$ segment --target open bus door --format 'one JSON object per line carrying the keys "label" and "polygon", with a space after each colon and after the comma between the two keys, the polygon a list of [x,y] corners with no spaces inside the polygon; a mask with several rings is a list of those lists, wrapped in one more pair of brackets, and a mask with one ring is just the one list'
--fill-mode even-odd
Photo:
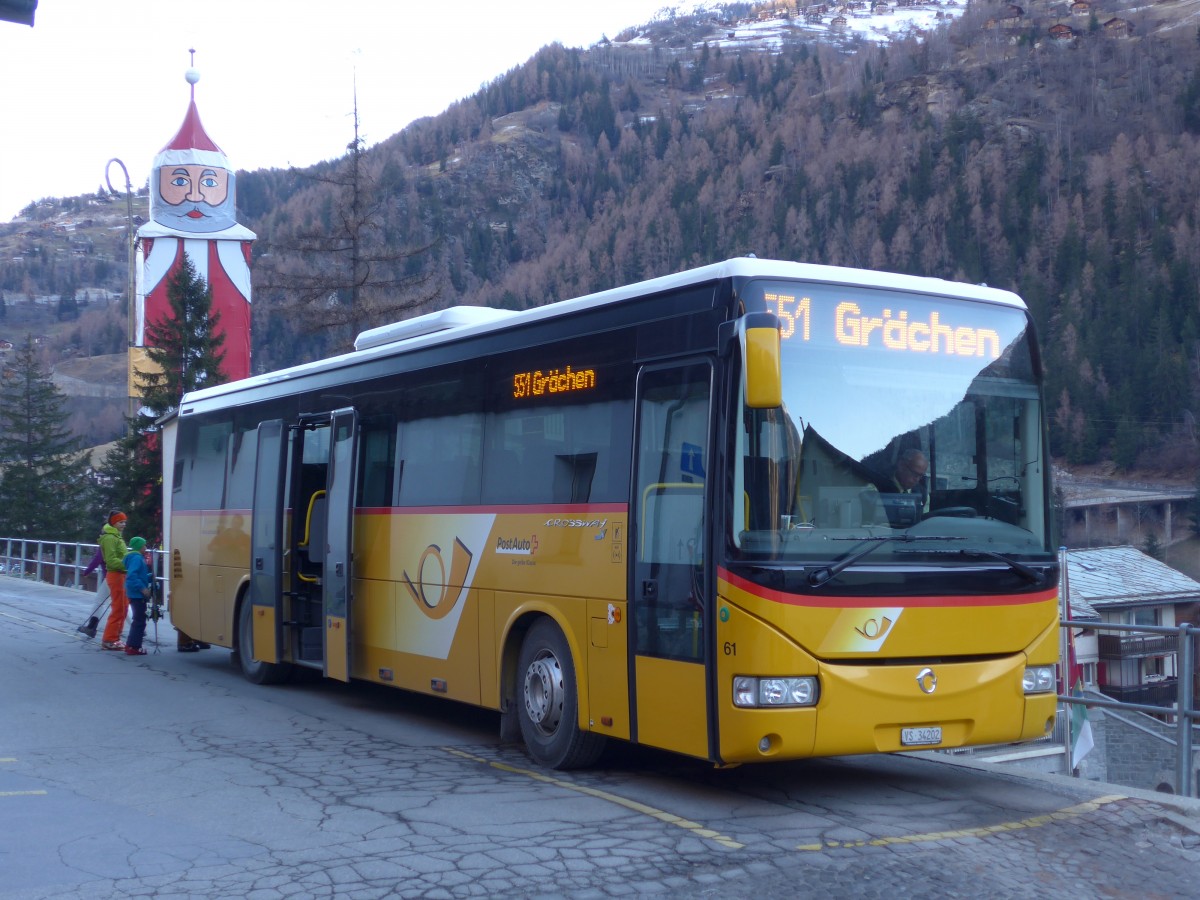
{"label": "open bus door", "polygon": [[353,528],[358,434],[358,414],[353,408],[344,408],[332,413],[326,513],[326,546],[323,558],[324,654],[324,675],[342,681],[350,681],[350,612],[351,608]]}
{"label": "open bus door", "polygon": [[281,658],[283,617],[283,594],[282,571],[284,536],[284,501],[287,448],[287,433],[281,420],[263,421],[258,427],[257,452],[253,498],[251,538],[251,566],[249,594],[252,643],[245,643],[246,650],[252,648],[254,659],[267,663],[279,663]]}
{"label": "open bus door", "polygon": [[710,758],[708,651],[711,611],[708,596],[711,576],[706,567],[706,523],[712,485],[706,476],[712,370],[706,362],[644,370],[638,383],[635,493],[633,498],[636,545],[630,570],[629,600],[633,647],[630,680],[635,685],[636,737],[639,742],[701,758]]}

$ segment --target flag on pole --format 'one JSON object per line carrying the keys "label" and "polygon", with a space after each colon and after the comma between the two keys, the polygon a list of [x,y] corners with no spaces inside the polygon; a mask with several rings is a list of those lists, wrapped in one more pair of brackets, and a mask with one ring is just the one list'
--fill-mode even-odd
{"label": "flag on pole", "polygon": [[[1085,757],[1094,747],[1094,742],[1092,730],[1085,706],[1079,702],[1071,705],[1070,721],[1071,743],[1071,770],[1077,768]],[[1077,680],[1072,691],[1072,697],[1082,699],[1083,695],[1081,682]]]}

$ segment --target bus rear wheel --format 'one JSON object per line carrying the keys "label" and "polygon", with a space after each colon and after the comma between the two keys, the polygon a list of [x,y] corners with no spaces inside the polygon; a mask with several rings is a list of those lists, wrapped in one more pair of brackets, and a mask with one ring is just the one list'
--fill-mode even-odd
{"label": "bus rear wheel", "polygon": [[518,663],[517,715],[524,743],[535,761],[548,768],[569,769],[589,766],[597,760],[605,746],[605,736],[583,731],[578,727],[578,690],[574,666],[568,643],[558,626],[548,618],[542,618],[531,627],[523,640]]}
{"label": "bus rear wheel", "polygon": [[255,684],[276,684],[287,680],[291,672],[291,665],[270,663],[255,660],[253,650],[253,629],[252,618],[253,604],[248,596],[244,596],[239,604],[236,653],[240,668],[245,678]]}

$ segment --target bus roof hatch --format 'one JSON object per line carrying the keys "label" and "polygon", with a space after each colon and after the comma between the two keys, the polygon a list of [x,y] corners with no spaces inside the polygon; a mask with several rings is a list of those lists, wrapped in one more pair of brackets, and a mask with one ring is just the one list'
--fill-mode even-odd
{"label": "bus roof hatch", "polygon": [[455,306],[413,318],[373,328],[359,334],[354,343],[355,350],[363,350],[448,330],[463,328],[474,325],[488,324],[513,315],[512,311],[486,307],[464,306]]}

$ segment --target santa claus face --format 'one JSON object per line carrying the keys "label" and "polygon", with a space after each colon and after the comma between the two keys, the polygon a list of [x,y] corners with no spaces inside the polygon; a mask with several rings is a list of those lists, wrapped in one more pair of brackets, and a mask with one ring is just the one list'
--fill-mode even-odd
{"label": "santa claus face", "polygon": [[177,206],[185,202],[202,203],[212,206],[220,205],[225,199],[228,193],[229,174],[227,170],[198,165],[181,165],[179,166],[165,166],[160,169],[160,179],[159,188],[163,199],[172,206]]}
{"label": "santa claus face", "polygon": [[233,174],[227,169],[215,166],[191,164],[167,164],[158,169],[157,195],[164,204],[152,211],[152,218],[171,228],[191,233],[203,233],[219,231],[229,227],[235,223],[235,212],[233,200]]}

